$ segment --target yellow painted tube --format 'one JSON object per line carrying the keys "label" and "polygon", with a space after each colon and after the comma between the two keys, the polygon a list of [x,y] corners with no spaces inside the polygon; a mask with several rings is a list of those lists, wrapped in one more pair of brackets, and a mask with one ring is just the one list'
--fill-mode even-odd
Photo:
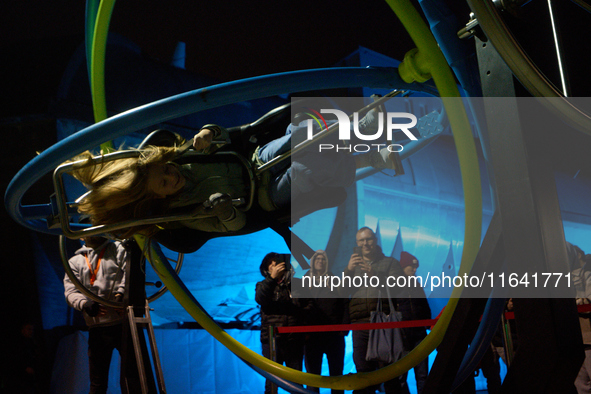
{"label": "yellow painted tube", "polygon": [[[359,389],[372,384],[380,383],[380,378],[375,376],[375,372],[367,373],[359,373],[352,375],[327,377],[298,371],[278,364],[249,349],[234,339],[212,321],[199,307],[192,296],[184,286],[170,265],[157,257],[155,253],[150,254],[144,249],[146,256],[150,255],[153,266],[166,287],[177,300],[198,323],[211,335],[235,354],[253,365],[284,379],[301,384],[345,390]],[[146,244],[145,237],[138,235],[133,236],[137,243],[142,246]]]}
{"label": "yellow painted tube", "polygon": [[[115,0],[102,0],[99,6],[97,17],[95,25],[91,55],[91,64],[90,68],[91,72],[91,90],[95,122],[99,122],[107,118],[105,87],[104,73],[105,75],[105,65],[106,47],[110,20],[115,3]],[[101,144],[101,149],[105,154],[114,150],[113,143],[111,141]]]}
{"label": "yellow painted tube", "polygon": [[[407,0],[386,0],[403,24],[419,50],[413,55],[414,65],[414,74],[431,75],[438,89],[450,122],[460,165],[465,201],[465,222],[464,243],[459,274],[469,273],[475,260],[480,245],[482,226],[482,199],[479,166],[476,149],[469,122],[452,73],[432,34],[412,4]],[[458,298],[461,294],[462,288],[454,288],[451,298],[440,320],[431,333],[415,350],[423,347],[429,348],[433,345],[424,342],[438,341],[437,346],[443,338],[445,330],[457,305]]]}
{"label": "yellow painted tube", "polygon": [[[466,114],[451,72],[430,32],[412,5],[407,1],[386,0],[402,21],[420,50],[415,57],[420,73],[432,75],[442,97],[453,131],[460,161],[466,206],[466,223],[464,243],[460,273],[469,272],[477,253],[480,242],[481,232],[482,205],[480,187],[480,177],[475,147]],[[168,264],[155,258],[153,263],[161,279],[171,293],[196,321],[214,337],[235,354],[252,364],[279,377],[297,383],[320,387],[344,390],[358,389],[389,380],[407,371],[431,353],[441,342],[456,307],[462,288],[455,288],[448,304],[429,336],[405,357],[393,364],[377,371],[343,376],[323,376],[306,373],[288,368],[271,361],[245,347],[219,328],[200,308]],[[144,245],[143,237],[137,235],[138,244]],[[444,97],[458,97],[452,100]]]}
{"label": "yellow painted tube", "polygon": [[[151,258],[155,269],[161,279],[170,292],[192,317],[211,335],[235,354],[253,365],[284,379],[301,384],[344,390],[350,390],[359,389],[385,381],[400,375],[413,367],[412,360],[416,358],[422,359],[424,355],[428,355],[433,349],[430,343],[424,341],[408,355],[398,362],[378,371],[341,376],[323,376],[306,373],[289,368],[276,363],[249,349],[230,336],[212,321],[199,307],[192,296],[184,286],[168,262],[164,262],[152,253]],[[431,336],[436,339],[430,342],[440,343],[451,316],[450,309],[454,309],[458,299],[451,299],[439,322],[443,329],[434,328]],[[134,236],[139,245],[145,245],[145,238],[141,236]]]}
{"label": "yellow painted tube", "polygon": [[452,73],[444,57],[430,31],[410,2],[406,1],[385,0],[398,16],[418,48],[418,52],[414,58],[417,71],[431,74],[440,94],[451,124],[459,160],[462,178],[466,208],[464,245],[460,273],[467,273],[473,264],[480,245],[482,222],[482,203],[479,166],[476,149],[469,122]]}
{"label": "yellow painted tube", "polygon": [[[166,263],[159,261],[153,261],[161,279],[178,301],[199,324],[232,352],[254,365],[277,376],[300,384],[344,390],[358,389],[389,380],[407,371],[431,353],[441,342],[455,309],[462,289],[458,288],[454,289],[450,300],[440,319],[428,337],[404,358],[393,364],[377,371],[332,377],[315,375],[294,370],[275,363],[252,351],[235,340],[222,330],[199,308],[175,274],[166,268]],[[482,207],[480,188],[480,179],[476,152],[469,125],[455,82],[447,64],[441,54],[442,63],[438,60],[438,56],[417,56],[420,67],[432,75],[442,97],[458,97],[456,102],[443,99],[453,129],[461,165],[466,201],[466,232],[462,257],[461,272],[469,272],[477,253],[480,241]],[[440,53],[435,41],[416,11],[407,1],[401,1],[392,7],[396,11],[402,9],[398,16],[408,22],[404,24],[408,29],[421,32],[419,42],[415,41],[420,51],[436,51]],[[423,28],[414,25],[419,23]],[[411,27],[407,26],[410,19]]]}

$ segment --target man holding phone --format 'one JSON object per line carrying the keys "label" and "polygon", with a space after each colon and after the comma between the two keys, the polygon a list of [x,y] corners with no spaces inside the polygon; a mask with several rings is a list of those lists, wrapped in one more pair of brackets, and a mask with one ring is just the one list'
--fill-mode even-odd
{"label": "man holding phone", "polygon": [[[351,298],[349,304],[350,323],[369,323],[371,312],[376,310],[379,296],[383,294],[382,308],[385,313],[390,313],[386,293],[386,280],[389,276],[394,278],[405,275],[398,261],[391,257],[386,257],[377,243],[377,237],[373,230],[367,227],[362,227],[356,234],[356,246],[347,266],[344,271],[344,275],[352,278],[358,276],[363,277],[367,276],[368,280],[362,281],[365,286],[354,286],[348,289]],[[374,361],[367,361],[366,357],[369,334],[368,330],[357,330],[352,333],[353,345],[353,357],[357,372],[370,372],[383,367],[385,363]],[[402,376],[383,383],[386,393],[409,393],[406,383],[406,373]],[[360,390],[355,390],[353,394],[374,393],[377,387],[373,386]],[[390,288],[390,296],[396,298],[398,289]],[[352,280],[352,284],[361,282]],[[378,284],[373,287],[368,283]],[[392,304],[396,305],[396,299]]]}

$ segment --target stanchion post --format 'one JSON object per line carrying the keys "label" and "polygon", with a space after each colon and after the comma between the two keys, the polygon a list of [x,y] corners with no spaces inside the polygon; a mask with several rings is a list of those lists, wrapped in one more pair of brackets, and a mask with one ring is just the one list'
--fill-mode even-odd
{"label": "stanchion post", "polygon": [[[276,361],[276,352],[275,331],[274,326],[270,325],[268,328],[269,332],[269,349],[270,353],[269,356],[270,360],[277,362]],[[271,393],[273,394],[277,394],[278,390],[278,389],[277,385],[273,382],[271,382]]]}

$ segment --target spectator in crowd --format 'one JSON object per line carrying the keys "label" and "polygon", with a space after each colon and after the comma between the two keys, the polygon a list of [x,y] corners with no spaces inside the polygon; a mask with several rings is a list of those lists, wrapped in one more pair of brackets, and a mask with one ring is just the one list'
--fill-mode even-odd
{"label": "spectator in crowd", "polygon": [[[307,373],[321,374],[323,355],[326,354],[330,376],[342,375],[344,365],[345,345],[345,338],[347,331],[334,331],[330,332],[323,332],[309,333],[305,339],[305,364]],[[310,325],[334,325],[348,323],[347,300],[333,293],[328,286],[310,286],[310,304],[307,320]],[[326,251],[317,250],[310,260],[310,270],[304,275],[312,277],[316,284],[323,284],[323,277],[332,276]],[[344,393],[339,390],[332,390],[331,394]],[[307,387],[312,391],[319,392],[319,388]]]}
{"label": "spectator in crowd", "polygon": [[[505,328],[500,325],[493,338],[492,343],[498,356],[502,359],[505,365],[509,366],[518,346],[518,340],[515,322],[511,320],[505,320]],[[513,302],[513,298],[511,298],[506,301],[505,308],[505,312],[513,312],[514,308]],[[507,354],[507,350],[511,352],[511,354]]]}
{"label": "spectator in crowd", "polygon": [[[431,319],[431,311],[424,291],[419,281],[411,281],[412,284],[402,288],[398,298],[398,309],[402,315],[402,320],[426,320]],[[410,327],[403,329],[403,334],[405,350],[410,351],[416,347],[427,335],[426,327]],[[419,266],[419,262],[417,258],[404,250],[400,257],[400,265],[404,273],[408,277],[414,277]],[[418,394],[422,394],[423,390],[428,374],[428,359],[427,357],[414,367],[417,389]]]}
{"label": "spectator in crowd", "polygon": [[[578,246],[567,243],[567,250],[571,265],[572,282],[576,292],[576,305],[583,305],[591,303],[591,268],[587,263],[585,253]],[[591,393],[591,312],[579,313],[579,319],[585,350],[585,358],[575,382],[575,386],[579,394],[584,393]]]}
{"label": "spectator in crowd", "polygon": [[41,350],[35,334],[35,327],[30,321],[26,320],[19,325],[15,336],[8,336],[7,341],[3,350],[5,356],[9,356],[4,361],[2,373],[0,380],[0,393],[36,394],[44,392],[41,376],[42,356]]}
{"label": "spectator in crowd", "polygon": [[[108,307],[90,299],[79,290],[66,274],[64,278],[65,297],[68,305],[82,312],[89,329],[88,351],[90,379],[90,393],[106,393],[108,386],[108,377],[112,354],[115,348],[121,353],[121,341],[123,329],[123,303],[120,309]],[[125,286],[125,269],[129,256],[127,250],[121,242],[112,242],[102,237],[93,236],[84,238],[85,245],[76,251],[75,255],[69,260],[70,268],[80,283],[91,292],[109,301],[122,302]]]}
{"label": "spectator in crowd", "polygon": [[[398,277],[404,274],[399,262],[393,258],[385,256],[377,242],[377,238],[373,230],[367,227],[362,227],[356,234],[356,246],[344,271],[344,277],[352,277],[358,276],[377,277],[381,283],[386,283],[386,277]],[[371,312],[376,310],[381,289],[371,286],[367,287],[351,287],[348,291],[350,295],[349,308],[349,315],[351,323],[369,323]],[[374,361],[367,361],[366,357],[369,335],[369,330],[357,330],[352,333],[353,345],[353,357],[357,372],[370,372],[384,367],[385,363]],[[385,393],[409,393],[406,381],[406,373],[398,378],[395,378],[384,383]],[[355,390],[354,394],[369,393],[373,394],[377,388],[372,386],[361,390]],[[390,313],[388,299],[382,300],[383,312]],[[393,299],[393,304],[396,305],[396,295],[391,290],[390,295]]]}

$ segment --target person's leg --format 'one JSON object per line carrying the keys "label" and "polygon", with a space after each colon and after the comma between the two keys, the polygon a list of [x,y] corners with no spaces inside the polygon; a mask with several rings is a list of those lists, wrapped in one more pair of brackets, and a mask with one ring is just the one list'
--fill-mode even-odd
{"label": "person's leg", "polygon": [[[427,334],[425,329],[417,328],[409,328],[404,331],[406,338],[404,355],[408,354],[412,350],[421,343],[421,341],[425,338]],[[428,371],[429,361],[427,357],[415,366],[414,370],[417,390],[418,394],[422,394],[428,375]]]}
{"label": "person's leg", "polygon": [[[304,346],[302,338],[298,335],[296,338],[276,337],[276,349],[275,360],[278,364],[285,365],[290,368],[302,371],[303,357],[303,346]],[[277,393],[277,386],[269,380],[266,380],[265,385],[265,394]],[[266,344],[262,344],[263,356],[270,359],[270,348],[268,343]]]}
{"label": "person's leg", "polygon": [[495,349],[497,353],[503,362],[507,365],[507,362],[505,352],[505,348],[501,346],[497,346]]}
{"label": "person's leg", "polygon": [[355,177],[355,161],[352,155],[329,152],[325,153],[308,153],[297,157],[297,160],[292,162],[290,167],[271,182],[270,189],[270,194],[271,198],[278,207],[285,206],[302,194],[310,192],[317,188],[328,187],[347,187],[353,184]]}
{"label": "person's leg", "polygon": [[302,370],[304,354],[304,337],[300,334],[291,334],[287,339],[282,346],[283,361],[285,361],[285,365],[289,367],[300,371]]}
{"label": "person's leg", "polygon": [[[258,158],[262,163],[266,163],[278,156],[289,152],[290,150],[308,139],[308,130],[307,123],[304,121],[296,125],[292,124],[288,125],[285,135],[271,141],[258,149]],[[319,142],[312,145],[306,149],[306,152],[313,153],[320,153],[319,143],[335,145],[339,143],[337,132],[334,132],[327,137],[322,138]],[[372,165],[368,162],[358,162],[359,166],[356,168],[361,168]],[[313,122],[313,133],[317,134],[319,130],[317,125]],[[363,131],[366,126],[361,124],[365,121],[365,117],[360,123],[360,127]],[[279,172],[276,168],[272,168],[272,173],[276,174]],[[328,125],[332,125],[336,121],[328,121]],[[352,153],[347,151],[343,148],[343,152]],[[281,164],[276,167],[281,169]]]}
{"label": "person's leg", "polygon": [[[304,121],[297,125],[290,124],[286,129],[285,135],[273,140],[258,149],[258,157],[261,162],[265,163],[282,154],[288,153],[291,149],[307,139],[307,127]],[[314,133],[317,133],[318,128],[314,126]]]}
{"label": "person's leg", "polygon": [[[361,330],[357,331],[353,331],[353,358],[357,372],[370,372],[377,369],[377,363],[372,361],[366,361],[365,357],[366,357],[369,335],[369,331],[364,331]],[[374,394],[378,386],[371,386],[364,389],[354,390],[352,394]]]}
{"label": "person's leg", "polygon": [[[269,359],[271,359],[270,354],[270,347],[269,343],[262,343],[262,352],[263,356]],[[273,392],[273,384],[270,380],[266,379],[265,382],[265,386],[264,393],[267,394],[272,394]],[[276,393],[276,388],[275,391]]]}
{"label": "person's leg", "polygon": [[578,394],[587,393],[589,393],[589,382],[590,378],[584,365],[582,365],[576,378],[574,383]]}
{"label": "person's leg", "polygon": [[97,327],[89,329],[88,353],[89,361],[90,385],[90,394],[106,393],[108,386],[108,377],[112,354],[115,347],[115,344],[110,340],[109,335],[104,331],[110,327]]}
{"label": "person's leg", "polygon": [[278,156],[287,152],[291,149],[292,134],[287,134],[272,141],[261,147],[258,151],[258,158],[262,163],[266,163]]}
{"label": "person's leg", "polygon": [[[409,394],[410,392],[408,387],[407,378],[408,373],[405,373],[399,376],[388,381],[384,382],[384,389],[387,394]],[[406,348],[414,344],[414,340],[409,338],[409,341],[405,342],[402,338],[402,346],[403,348],[401,354],[397,357],[402,357],[410,351]],[[380,362],[378,367],[382,368],[387,366],[390,364]]]}
{"label": "person's leg", "polygon": [[304,354],[304,345],[303,336],[300,334],[290,334],[288,338],[281,344],[281,348],[278,344],[278,353],[281,353],[281,359],[287,367],[300,371],[302,371],[303,362]]}
{"label": "person's leg", "polygon": [[[410,393],[407,382],[407,373],[405,373],[398,377],[385,382],[384,381],[385,394],[408,394]],[[388,365],[380,363],[380,369]]]}
{"label": "person's leg", "polygon": [[429,361],[426,357],[424,360],[417,364],[414,368],[415,377],[416,381],[417,391],[418,394],[422,394],[428,375],[428,367]]}
{"label": "person's leg", "polygon": [[[291,167],[292,157],[272,166],[267,170],[270,175],[271,181],[269,187],[269,194],[273,202],[277,207],[281,208],[288,205],[291,201]],[[268,162],[280,155],[287,153],[292,148],[292,125],[289,125],[286,131],[286,135],[271,141],[258,149],[257,154],[258,161],[263,164]],[[298,131],[297,135],[302,135],[302,131]]]}
{"label": "person's leg", "polygon": [[487,387],[489,394],[495,394],[500,393],[501,389],[500,366],[498,358],[495,349],[491,344],[488,348],[483,357],[481,361],[481,369],[483,374],[487,381]]}
{"label": "person's leg", "polygon": [[584,393],[591,393],[591,349],[585,349],[585,359],[577,376],[575,380],[575,386],[579,394]]}
{"label": "person's leg", "polygon": [[[330,376],[337,376],[342,375],[344,366],[345,344],[345,340],[339,331],[338,333],[330,333],[327,337],[325,351],[329,367],[329,372]],[[339,390],[331,390],[331,394],[341,394],[345,391]]]}
{"label": "person's leg", "polygon": [[[138,363],[135,352],[136,350],[133,342],[129,320],[125,319],[122,325],[121,340],[121,344],[118,350],[121,356],[121,364],[120,385],[122,393],[127,394],[132,394],[141,392],[142,382],[142,378],[139,373],[138,368]],[[149,352],[143,330],[138,328],[138,336],[141,354],[148,356],[141,359],[144,364],[146,381],[148,388],[150,394],[157,392],[156,384],[149,357]]]}
{"label": "person's leg", "polygon": [[[111,334],[117,350],[121,358],[120,369],[120,382],[119,382],[122,393],[131,392],[140,389],[141,385],[136,358],[133,350],[133,346],[129,346],[125,349],[126,344],[124,342],[124,333],[125,325],[122,323],[111,327]],[[128,336],[126,339],[131,341],[131,337]],[[124,356],[125,352],[129,353]]]}
{"label": "person's leg", "polygon": [[[384,116],[378,116],[379,109],[373,109],[360,118],[356,116],[349,120],[349,126],[350,134],[358,135],[360,133],[369,136],[380,135],[384,130]],[[311,137],[312,136],[308,134],[316,134],[327,131],[325,125],[319,126],[319,124],[311,119],[307,119],[288,126],[287,133],[292,134],[292,148]],[[335,128],[333,132],[325,136],[313,145],[313,149],[317,151],[319,144],[327,144],[344,146],[351,141],[339,140],[340,134],[339,128]],[[329,127],[338,121],[334,119],[328,119],[325,124]],[[309,123],[312,127],[311,133],[309,131]],[[358,124],[355,124],[355,120],[358,120]]]}
{"label": "person's leg", "polygon": [[[304,359],[307,373],[309,373],[321,375],[323,353],[321,345],[322,341],[317,333],[312,333],[306,341],[304,348]],[[307,386],[307,389],[314,392],[319,392],[319,388],[310,386]]]}
{"label": "person's leg", "polygon": [[[303,193],[307,193],[318,187],[347,187],[354,183],[357,168],[371,167],[380,169],[395,168],[398,175],[403,173],[399,155],[384,148],[380,151],[376,150],[354,155],[348,152],[329,151],[320,152],[316,145],[269,169],[273,178],[270,185],[270,197],[274,204],[280,208],[286,206],[294,199]],[[279,155],[287,152],[294,146],[307,139],[307,127],[301,122],[298,126],[290,125],[286,135],[270,142],[258,150],[258,157],[261,162],[265,163]],[[336,136],[321,140],[326,143]]]}
{"label": "person's leg", "polygon": [[[307,139],[307,128],[305,121],[297,125],[290,124],[286,129],[286,134],[270,142],[259,148],[257,153],[258,159],[261,163],[266,163],[277,157],[290,151],[291,149]],[[273,201],[280,201],[277,205],[281,207],[290,201],[289,191],[291,186],[291,173],[290,168],[293,157],[273,166],[269,171],[276,185],[281,184],[279,188],[283,190],[283,194],[277,192],[278,187],[275,187],[275,198],[272,197]],[[314,134],[318,129],[314,124]],[[313,151],[309,149],[308,152]]]}

